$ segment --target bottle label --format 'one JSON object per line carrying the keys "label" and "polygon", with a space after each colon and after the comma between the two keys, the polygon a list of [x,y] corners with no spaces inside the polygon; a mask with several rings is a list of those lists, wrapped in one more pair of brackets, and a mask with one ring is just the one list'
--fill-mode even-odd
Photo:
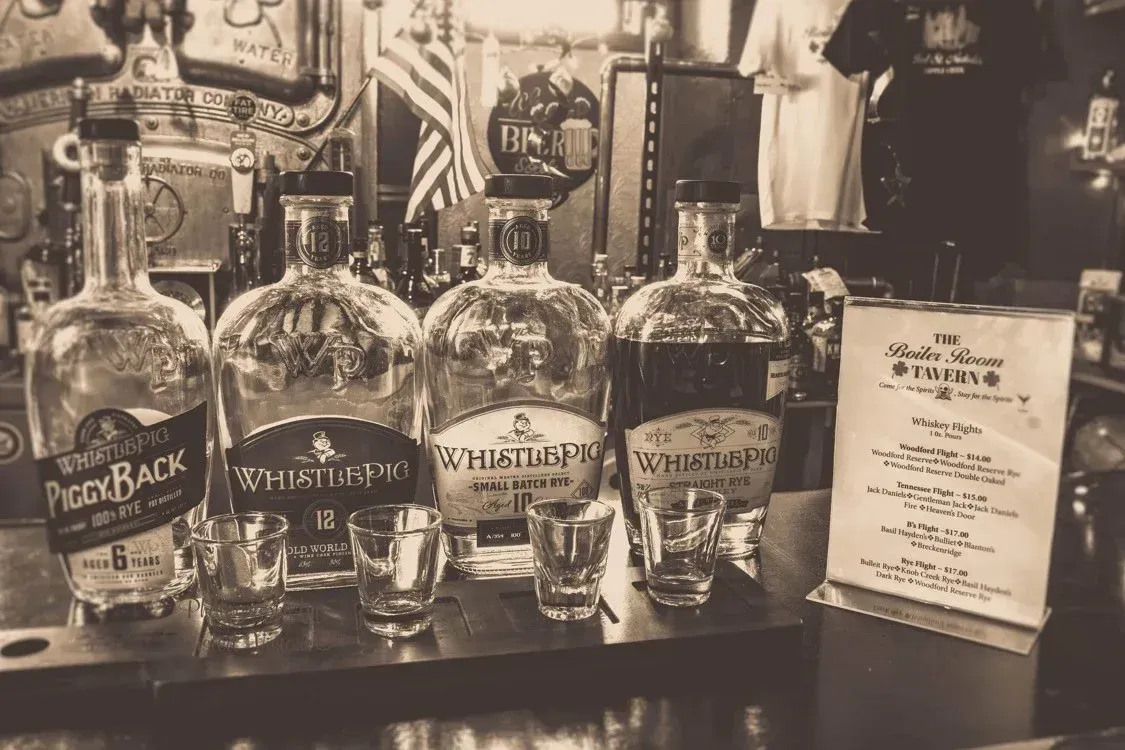
{"label": "bottle label", "polygon": [[112,577],[98,587],[105,588],[115,581],[123,588],[135,583],[128,577],[149,575],[153,570],[171,570],[170,525],[167,533],[168,545],[140,545],[140,534],[164,527],[202,502],[206,496],[208,473],[207,446],[207,401],[177,416],[146,424],[134,414],[116,409],[101,409],[87,415],[77,426],[74,451],[37,460],[39,479],[48,510],[47,528],[50,551],[58,553],[89,553],[79,558],[88,561],[88,570]]}
{"label": "bottle label", "polygon": [[299,575],[352,570],[353,562],[346,520],[351,512],[374,505],[415,502],[420,450],[418,442],[409,436],[382,425],[360,419],[333,416],[286,420],[260,429],[226,451],[233,511],[261,511],[283,514],[290,523],[288,555],[289,572]]}
{"label": "bottle label", "polygon": [[429,432],[429,445],[437,502],[446,526],[463,533],[476,533],[478,547],[529,545],[525,512],[528,505],[543,498],[596,498],[600,484],[605,427],[588,413],[559,404],[530,400],[511,402],[470,411]]}
{"label": "bottle label", "polygon": [[348,222],[336,220],[330,217],[314,215],[301,221],[285,221],[287,257],[291,260],[298,260],[311,268],[320,269],[327,269],[339,263],[347,263],[350,253],[350,230]]}
{"label": "bottle label", "polygon": [[827,372],[827,365],[830,357],[829,346],[829,341],[827,335],[821,332],[814,332],[811,336],[813,355],[812,370],[818,373],[823,373]]}
{"label": "bottle label", "polygon": [[692,223],[681,221],[679,228],[679,240],[678,261],[682,263],[703,260],[717,263],[725,261],[732,239],[729,232],[729,220],[725,214],[708,214],[703,217],[695,219]]}
{"label": "bottle label", "polygon": [[726,497],[728,510],[748,510],[765,505],[770,497],[782,431],[780,419],[756,411],[729,409],[707,409],[684,412],[649,421],[624,432],[631,485],[634,497],[655,488],[690,487],[717,491]]}
{"label": "bottle label", "polygon": [[768,368],[768,374],[766,392],[766,402],[788,389],[789,381],[789,358],[786,350],[775,353],[779,358],[770,360]]}
{"label": "bottle label", "polygon": [[548,222],[539,221],[527,216],[517,216],[508,220],[494,220],[490,222],[490,237],[493,259],[505,260],[515,265],[526,266],[538,262],[545,262],[548,257],[549,235]]}

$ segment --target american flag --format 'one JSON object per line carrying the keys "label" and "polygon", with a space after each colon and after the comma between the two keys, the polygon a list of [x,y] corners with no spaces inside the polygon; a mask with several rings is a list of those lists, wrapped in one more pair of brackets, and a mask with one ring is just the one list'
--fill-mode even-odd
{"label": "american flag", "polygon": [[406,220],[412,222],[427,205],[435,210],[452,205],[483,189],[485,183],[468,110],[468,93],[462,55],[455,52],[453,35],[446,31],[422,46],[412,42],[404,29],[388,42],[373,64],[372,71],[379,81],[396,92],[422,121],[414,167]]}

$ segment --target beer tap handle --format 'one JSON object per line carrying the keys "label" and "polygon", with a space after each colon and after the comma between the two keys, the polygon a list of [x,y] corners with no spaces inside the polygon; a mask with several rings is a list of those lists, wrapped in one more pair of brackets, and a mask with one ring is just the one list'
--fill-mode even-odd
{"label": "beer tap handle", "polygon": [[231,133],[229,158],[231,167],[232,207],[235,214],[248,217],[253,211],[254,185],[254,170],[257,165],[256,136],[246,125],[256,117],[258,106],[258,98],[248,91],[238,91],[231,95],[228,105],[228,113],[239,126]]}

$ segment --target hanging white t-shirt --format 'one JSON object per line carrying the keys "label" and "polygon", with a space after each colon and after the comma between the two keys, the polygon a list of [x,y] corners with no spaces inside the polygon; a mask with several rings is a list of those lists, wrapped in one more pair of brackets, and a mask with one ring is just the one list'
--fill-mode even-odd
{"label": "hanging white t-shirt", "polygon": [[763,71],[779,75],[794,88],[790,93],[764,95],[761,118],[758,176],[762,226],[771,229],[811,229],[864,231],[862,223],[866,217],[862,191],[861,148],[865,92],[864,80],[844,78],[821,54],[824,46],[832,35],[850,0],[758,0],[738,69],[744,76]]}

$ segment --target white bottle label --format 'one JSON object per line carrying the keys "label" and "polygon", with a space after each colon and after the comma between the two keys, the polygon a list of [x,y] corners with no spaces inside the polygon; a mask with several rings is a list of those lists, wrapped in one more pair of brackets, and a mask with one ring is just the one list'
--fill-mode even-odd
{"label": "white bottle label", "polygon": [[778,394],[788,389],[789,379],[790,358],[787,357],[783,359],[776,359],[769,362],[766,392],[766,401],[768,402]]}
{"label": "white bottle label", "polygon": [[781,421],[776,417],[758,412],[732,409],[706,409],[678,413],[650,421],[626,431],[626,446],[632,495],[637,496],[650,490],[670,487],[707,489],[725,495],[728,511],[750,510],[767,504],[771,493],[781,435]]}
{"label": "white bottle label", "polygon": [[429,449],[438,506],[446,525],[462,532],[476,532],[479,547],[529,544],[525,512],[528,505],[545,498],[596,498],[601,476],[605,428],[588,413],[562,405],[539,401],[516,401],[468,412],[429,432]]}
{"label": "white bottle label", "polygon": [[76,585],[85,589],[107,591],[160,588],[172,580],[174,573],[174,553],[172,524],[167,524],[155,529],[125,538],[120,541],[67,555],[67,561],[71,577]]}

